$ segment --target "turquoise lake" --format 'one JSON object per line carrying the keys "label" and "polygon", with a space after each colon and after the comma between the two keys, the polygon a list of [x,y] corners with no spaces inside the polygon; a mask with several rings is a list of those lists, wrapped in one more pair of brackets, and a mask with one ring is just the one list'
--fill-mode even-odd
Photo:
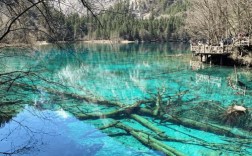
{"label": "turquoise lake", "polygon": [[[104,156],[108,155],[123,156],[142,156],[167,155],[159,148],[166,149],[171,148],[179,153],[171,152],[171,155],[206,156],[237,156],[252,155],[252,74],[251,69],[239,67],[229,67],[196,63],[191,59],[192,55],[187,44],[183,43],[171,43],[157,44],[153,43],[133,44],[90,44],[77,43],[67,44],[39,46],[34,49],[25,49],[9,48],[0,51],[0,155],[51,156]],[[228,114],[228,108],[235,105],[246,107],[246,112],[236,112]],[[158,130],[153,130],[135,119],[132,114],[139,116]],[[140,101],[145,101],[136,108],[127,109]],[[158,101],[160,101],[160,111],[155,116]],[[148,138],[141,140],[147,134]],[[160,130],[162,134],[156,132]]]}

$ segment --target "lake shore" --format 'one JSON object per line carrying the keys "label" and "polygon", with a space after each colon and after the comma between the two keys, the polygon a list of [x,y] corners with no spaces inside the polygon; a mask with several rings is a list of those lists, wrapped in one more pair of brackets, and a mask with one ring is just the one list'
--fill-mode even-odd
{"label": "lake shore", "polygon": [[135,41],[121,40],[79,40],[77,41],[58,41],[54,43],[52,43],[45,41],[37,41],[33,43],[27,44],[29,43],[0,43],[0,48],[4,48],[19,47],[24,47],[24,48],[36,46],[40,46],[52,44],[56,44],[71,43],[78,43],[76,42],[80,43],[81,42],[91,44],[124,44],[135,43]]}
{"label": "lake shore", "polygon": [[[135,43],[135,41],[123,40],[79,40],[75,41],[59,41],[55,43],[73,43],[78,42],[78,43],[82,42],[85,43],[100,44],[124,44]],[[38,41],[34,44],[38,46],[52,44],[46,41]]]}
{"label": "lake shore", "polygon": [[87,43],[102,44],[124,44],[135,43],[135,41],[123,40],[86,40],[82,42]]}
{"label": "lake shore", "polygon": [[51,44],[49,42],[45,41],[36,41],[35,44],[37,46],[46,45]]}
{"label": "lake shore", "polygon": [[[64,43],[80,43],[80,42],[92,44],[124,44],[135,43],[135,41],[123,40],[78,40],[74,41],[58,41],[54,43],[59,43],[59,44]],[[46,41],[38,41],[33,45],[39,46],[51,44],[54,44],[52,43],[50,43]]]}
{"label": "lake shore", "polygon": [[47,45],[52,43],[48,43],[47,41],[37,41],[33,43],[0,43],[0,48],[5,48],[18,47],[23,48],[21,47],[26,48],[30,48],[36,46]]}
{"label": "lake shore", "polygon": [[33,46],[31,44],[19,43],[11,43],[13,44],[5,43],[0,43],[0,49],[5,48],[11,48],[15,47],[22,48],[29,48]]}

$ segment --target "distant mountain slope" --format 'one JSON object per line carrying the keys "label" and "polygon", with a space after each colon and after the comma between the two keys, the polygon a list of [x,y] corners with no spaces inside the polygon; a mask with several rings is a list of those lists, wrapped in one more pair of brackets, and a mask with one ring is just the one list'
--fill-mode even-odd
{"label": "distant mountain slope", "polygon": [[[139,18],[142,19],[147,19],[151,16],[149,15],[153,15],[156,17],[164,16],[170,13],[173,9],[179,5],[183,5],[183,3],[187,0],[89,0],[89,3],[91,7],[94,11],[96,13],[100,13],[100,11],[104,11],[114,6],[119,3],[125,3],[125,5],[128,5],[128,9]],[[61,6],[62,11],[67,14],[76,12],[76,11],[80,13],[85,13],[85,11],[83,11],[83,7],[80,1],[78,1],[66,0]]]}
{"label": "distant mountain slope", "polygon": [[186,17],[187,1],[185,0],[172,0],[174,1],[166,0],[123,0],[116,3],[105,12],[99,15],[98,18],[103,26],[99,26],[99,23],[94,23],[93,27],[89,27],[88,34],[88,39],[107,39],[120,40],[122,39],[127,40],[150,41],[161,41],[161,42],[165,41],[186,39],[187,38],[186,34],[184,30],[184,22]]}
{"label": "distant mountain slope", "polygon": [[[129,8],[132,12],[134,14],[139,18],[142,19],[148,19],[152,15],[156,17],[164,16],[171,13],[175,8],[185,4],[186,2],[186,0],[118,0],[97,0],[92,2],[92,3],[101,4],[106,4],[104,8],[107,8],[123,2],[129,6]],[[181,10],[176,10],[179,11],[183,11]]]}
{"label": "distant mountain slope", "polygon": [[150,14],[155,14],[153,15],[159,16],[165,12],[172,4],[176,3],[176,0],[129,0],[130,4],[130,9],[132,9],[135,14],[140,18],[147,19],[145,18],[149,18]]}
{"label": "distant mountain slope", "polygon": [[[31,9],[21,17],[12,25],[16,30],[11,32],[2,42],[12,43],[41,41],[46,40],[51,42],[58,41],[70,41],[88,39],[119,39],[146,41],[162,41],[177,40],[185,37],[183,27],[184,18],[186,7],[186,0],[89,0],[89,5],[94,13],[96,14],[103,26],[100,25],[95,18],[86,15],[92,15],[83,6],[80,0],[65,0],[60,3],[52,3],[48,2],[47,8],[43,5],[39,5],[40,11],[35,7]],[[0,34],[4,33],[6,24],[7,24],[9,19],[13,19],[16,15],[11,12],[7,11],[5,12],[9,17],[5,16],[4,12],[0,12]],[[31,1],[27,0],[23,0],[20,6],[21,2],[13,1],[12,9],[19,13],[27,7],[31,6]],[[6,4],[0,1],[0,5],[2,10],[5,8]]]}

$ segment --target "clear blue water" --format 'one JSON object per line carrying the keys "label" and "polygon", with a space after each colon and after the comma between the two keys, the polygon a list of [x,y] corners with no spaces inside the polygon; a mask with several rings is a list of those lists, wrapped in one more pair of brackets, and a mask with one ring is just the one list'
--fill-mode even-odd
{"label": "clear blue water", "polygon": [[[234,104],[243,106],[251,110],[252,104],[252,74],[249,69],[237,68],[237,76],[240,81],[247,86],[246,94],[229,86],[228,78],[235,79],[236,75],[233,67],[226,67],[205,65],[197,70],[190,65],[191,54],[188,50],[188,46],[184,44],[138,44],[120,45],[72,44],[56,46],[40,46],[36,50],[18,49],[9,49],[1,52],[0,72],[4,73],[16,71],[26,71],[26,74],[18,72],[8,76],[0,76],[1,83],[11,78],[19,77],[17,80],[2,84],[0,94],[2,101],[14,101],[21,100],[17,104],[0,106],[1,121],[0,136],[0,153],[12,153],[16,155],[100,155],[165,155],[161,152],[143,144],[131,134],[127,134],[124,130],[113,127],[103,130],[98,129],[117,120],[130,127],[148,133],[153,133],[152,131],[128,116],[109,118],[102,116],[100,118],[80,120],[80,115],[87,113],[99,114],[116,110],[114,106],[109,107],[98,103],[81,100],[61,94],[55,94],[52,90],[59,92],[65,92],[81,96],[90,97],[130,105],[139,100],[155,98],[158,91],[162,92],[167,105],[166,113],[206,123],[214,124],[228,127],[233,132],[246,131],[247,140],[227,136],[204,131],[184,125],[149,116],[143,115],[144,118],[151,122],[168,136],[180,140],[190,140],[189,142],[173,141],[160,141],[186,155],[252,155],[251,122],[246,125],[230,125],[223,121],[220,116],[225,114],[225,109]],[[24,84],[31,87],[26,89]]]}

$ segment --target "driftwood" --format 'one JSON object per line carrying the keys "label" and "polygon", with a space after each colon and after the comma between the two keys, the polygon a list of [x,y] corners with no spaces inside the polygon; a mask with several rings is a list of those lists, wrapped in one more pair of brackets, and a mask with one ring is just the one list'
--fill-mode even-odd
{"label": "driftwood", "polygon": [[119,123],[114,126],[121,129],[122,129],[129,133],[141,142],[146,145],[156,150],[163,152],[165,155],[170,156],[184,156],[184,154],[169,146],[159,141],[151,136],[147,134],[142,131],[139,131],[129,127],[121,123]]}
{"label": "driftwood", "polygon": [[[126,106],[125,106],[116,110],[110,112],[99,114],[95,113],[81,114],[77,116],[80,119],[90,119],[103,118],[107,117],[105,118],[117,118],[121,116],[127,115],[127,116],[129,115],[137,109],[139,109],[138,107],[142,104],[147,103],[145,102],[150,102],[148,101],[139,101],[135,102],[135,104]],[[112,103],[107,102],[106,103],[106,104],[109,103],[110,106],[111,104]],[[103,102],[102,104],[104,104]]]}
{"label": "driftwood", "polygon": [[[240,152],[241,149],[238,148],[240,147],[230,146],[230,144],[219,144],[209,143],[203,140],[193,136],[189,136],[195,140],[193,140],[177,139],[170,136],[168,136],[161,130],[157,127],[152,124],[154,123],[152,123],[141,116],[140,116],[136,114],[132,114],[130,117],[142,124],[144,126],[148,128],[154,132],[159,136],[158,139],[160,140],[167,141],[178,142],[182,143],[198,145],[208,147],[206,148],[217,149],[223,149],[231,151]],[[154,136],[153,136],[154,138],[156,137]]]}
{"label": "driftwood", "polygon": [[184,126],[196,129],[202,130],[204,131],[213,133],[230,137],[241,138],[251,138],[251,133],[248,133],[250,132],[240,130],[241,133],[237,133],[233,132],[231,128],[214,124],[206,123],[204,123],[196,121],[190,119],[182,118],[174,116],[173,116],[166,114],[165,116],[165,120],[170,122],[180,124]]}
{"label": "driftwood", "polygon": [[163,133],[166,133],[155,126],[150,122],[144,118],[136,114],[131,114],[130,117],[135,120],[139,122],[140,123],[154,132],[158,135],[162,137],[165,137],[166,139],[166,135]]}
{"label": "driftwood", "polygon": [[[196,129],[202,130],[213,133],[226,136],[238,138],[242,138],[243,140],[247,140],[251,139],[250,133],[246,131],[242,131],[242,133],[232,131],[231,128],[208,123],[204,123],[189,119],[167,114],[168,113],[163,112],[163,102],[160,97],[155,100],[142,100],[138,101],[131,105],[105,100],[101,98],[93,98],[76,94],[41,87],[39,88],[53,94],[65,97],[67,97],[79,100],[83,100],[89,103],[93,103],[103,105],[108,107],[112,106],[116,109],[108,112],[104,112],[100,114],[94,113],[76,113],[72,112],[77,118],[82,119],[91,119],[108,118],[117,119],[121,117],[126,118],[131,118],[149,129],[157,135],[152,135],[145,132],[136,130],[117,121],[101,129],[105,129],[111,127],[116,127],[124,130],[129,133],[137,139],[147,146],[152,148],[163,152],[167,155],[183,155],[183,154],[161,142],[160,140],[165,141],[175,141],[183,143],[189,143],[204,146],[213,149],[233,151],[238,152],[234,149],[230,148],[225,144],[213,144],[205,142],[201,140],[194,141],[190,140],[176,139],[166,135],[166,134],[152,123],[139,115],[151,116],[157,118],[177,124]],[[36,87],[24,84],[13,84],[17,86],[28,88],[34,91],[38,90]],[[146,107],[141,107],[142,105],[146,106],[151,103],[156,106],[155,109],[151,110]]]}
{"label": "driftwood", "polygon": [[3,106],[14,105],[18,104],[22,102],[22,100],[18,100],[16,101],[6,101],[0,102],[0,106]]}
{"label": "driftwood", "polygon": [[104,105],[116,106],[121,107],[124,105],[121,103],[105,100],[100,99],[96,98],[88,97],[89,96],[84,96],[72,93],[70,93],[52,89],[51,88],[41,87],[37,87],[35,86],[22,83],[13,83],[13,86],[17,86],[25,89],[28,90],[36,91],[43,90],[50,93],[60,96],[72,98],[77,100],[81,100],[85,101],[89,103],[94,103]]}
{"label": "driftwood", "polygon": [[[112,127],[116,127],[124,130],[132,135],[138,140],[142,142],[144,144],[155,149],[163,152],[167,155],[176,153],[176,155],[181,155],[182,153],[173,148],[170,148],[169,146],[164,149],[161,148],[159,147],[168,146],[160,141],[178,142],[182,143],[195,145],[202,146],[215,150],[230,151],[236,152],[240,153],[241,151],[240,146],[232,145],[231,145],[228,143],[219,143],[221,144],[215,143],[209,143],[205,141],[200,140],[198,141],[192,140],[178,139],[170,137],[163,133],[162,134],[161,132],[162,136],[159,135],[158,137],[155,135],[153,134],[157,134],[156,131],[162,131],[157,128],[152,128],[154,133],[149,133],[141,130],[137,130],[130,127],[124,124],[123,124],[119,121],[115,121],[103,127],[99,128],[101,130]],[[146,122],[149,124],[143,124],[145,125],[149,125],[146,127],[151,127],[152,123],[150,122]],[[149,141],[152,141],[156,144],[150,144],[151,142]],[[119,135],[125,135],[124,133],[120,133]],[[165,149],[169,149],[168,153]],[[142,118],[141,116],[138,117]],[[146,119],[142,120],[145,121]],[[148,140],[146,139],[147,137],[148,139]],[[147,142],[148,144],[145,143]]]}
{"label": "driftwood", "polygon": [[[184,118],[170,115],[169,114],[165,114],[162,118],[164,123],[164,121],[169,121],[169,122],[178,124],[187,127],[213,133],[220,135],[229,136],[227,137],[244,138],[251,139],[251,133],[247,131],[241,130],[238,131],[240,132],[236,132],[232,131],[232,128],[227,127],[214,124],[208,123],[199,122],[194,120]],[[150,110],[145,108],[141,108],[139,111],[143,114],[151,116],[155,116],[155,114]]]}
{"label": "driftwood", "polygon": [[[85,96],[77,95],[72,93],[62,92],[60,91],[47,88],[39,87],[46,91],[54,94],[73,98],[86,101],[87,102],[95,103],[108,106],[112,106],[119,107],[119,109],[114,111],[108,112],[100,115],[96,113],[96,114],[91,113],[87,114],[79,114],[77,117],[80,119],[92,119],[104,117],[118,117],[127,114],[131,114],[132,112],[139,111],[143,114],[149,115],[153,116],[157,118],[163,118],[163,120],[182,125],[184,126],[209,132],[230,137],[251,139],[251,133],[249,132],[240,130],[238,133],[233,132],[231,128],[224,126],[220,126],[215,124],[205,123],[200,122],[193,120],[175,116],[172,116],[168,114],[166,114],[162,116],[157,116],[159,115],[155,113],[161,111],[162,110],[156,110],[152,111],[146,108],[140,108],[139,105],[147,103],[154,102],[156,101],[143,100],[141,100],[134,103],[136,104],[130,105],[116,102],[105,100],[96,99]],[[20,84],[15,83],[14,85],[17,85],[23,87],[28,87],[34,90],[38,89],[33,86],[32,86],[25,84]],[[156,107],[157,105],[160,109],[161,101],[162,101],[159,96],[156,102]]]}

